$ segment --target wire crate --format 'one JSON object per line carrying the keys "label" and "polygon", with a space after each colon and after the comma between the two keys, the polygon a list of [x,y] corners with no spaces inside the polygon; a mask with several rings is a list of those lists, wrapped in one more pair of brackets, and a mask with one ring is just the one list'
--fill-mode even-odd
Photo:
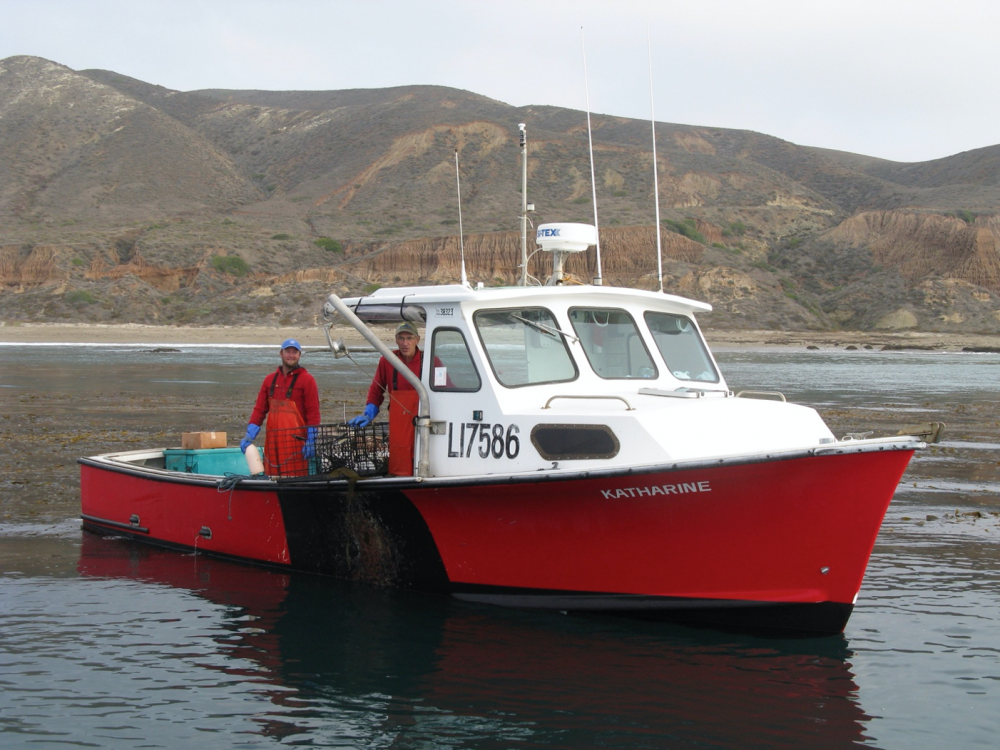
{"label": "wire crate", "polygon": [[265,473],[274,477],[288,477],[326,475],[340,468],[347,468],[362,476],[377,476],[386,474],[388,467],[388,425],[385,421],[362,427],[351,426],[345,423],[329,424],[301,428],[273,430],[265,438]]}
{"label": "wire crate", "polygon": [[380,422],[361,427],[350,426],[345,423],[322,425],[317,428],[316,443],[316,473],[327,474],[339,468],[345,467],[354,471],[360,476],[376,476],[386,474],[388,469],[388,422]]}

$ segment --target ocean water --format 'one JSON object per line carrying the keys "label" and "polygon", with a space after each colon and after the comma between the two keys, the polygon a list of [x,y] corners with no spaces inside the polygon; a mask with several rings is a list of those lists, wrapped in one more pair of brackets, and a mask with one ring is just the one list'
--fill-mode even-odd
{"label": "ocean water", "polygon": [[[794,639],[722,632],[616,618],[537,613],[478,606],[411,592],[384,591],[313,576],[292,575],[83,534],[69,498],[35,519],[0,522],[0,748],[151,748],[296,746],[362,748],[970,748],[995,746],[1000,688],[1000,448],[998,441],[1000,355],[976,354],[767,350],[721,352],[718,359],[732,389],[779,390],[792,400],[811,404],[845,425],[940,418],[950,424],[944,442],[916,456],[889,510],[854,613],[843,636]],[[192,395],[233,405],[253,398],[264,372],[275,364],[273,350],[179,346],[180,351],[151,354],[148,347],[19,347],[1,350],[0,395],[5,412],[32,414],[37,422],[95,418],[111,394],[130,408],[126,424],[138,429],[171,421],[168,413]],[[353,361],[308,354],[322,389],[364,389],[375,363],[374,355],[360,352]],[[16,497],[47,488],[0,483],[0,505]],[[89,453],[85,439],[61,450]]]}

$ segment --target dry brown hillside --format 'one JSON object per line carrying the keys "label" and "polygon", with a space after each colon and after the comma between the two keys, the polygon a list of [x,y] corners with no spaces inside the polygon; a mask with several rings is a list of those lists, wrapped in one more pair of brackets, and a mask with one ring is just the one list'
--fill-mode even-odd
{"label": "dry brown hillside", "polygon": [[[454,154],[460,155],[466,260],[470,278],[491,285],[512,282],[519,254],[520,161],[517,122],[526,123],[529,141],[528,197],[537,207],[531,221],[593,221],[586,119],[581,112],[540,105],[516,108],[467,91],[428,86],[323,92],[175,91],[110,71],[76,71],[40,58],[21,56],[0,63],[0,320],[263,324],[313,321],[328,292],[361,293],[378,285],[452,282],[459,276]],[[733,328],[974,330],[1000,332],[1000,145],[916,165],[797,145],[750,131],[657,123],[657,153],[665,288],[715,305],[705,324]],[[656,289],[653,175],[648,122],[594,115],[594,161],[605,282]],[[592,251],[568,267],[581,282],[596,275]],[[540,278],[548,272],[540,255],[531,271]]]}

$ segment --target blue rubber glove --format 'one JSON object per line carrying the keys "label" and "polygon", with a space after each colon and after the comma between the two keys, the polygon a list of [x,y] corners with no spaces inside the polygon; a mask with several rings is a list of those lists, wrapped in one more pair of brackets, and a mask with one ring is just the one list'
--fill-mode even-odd
{"label": "blue rubber glove", "polygon": [[241,452],[245,454],[247,449],[260,432],[260,426],[252,423],[248,424],[248,425],[245,437],[241,440],[240,445]]}
{"label": "blue rubber glove", "polygon": [[363,414],[356,417],[348,421],[348,425],[356,427],[365,427],[376,417],[379,412],[379,407],[370,403],[366,405],[366,406]]}
{"label": "blue rubber glove", "polygon": [[302,455],[304,459],[312,459],[315,455],[315,441],[317,433],[317,427],[307,427],[307,435],[306,442],[302,450]]}

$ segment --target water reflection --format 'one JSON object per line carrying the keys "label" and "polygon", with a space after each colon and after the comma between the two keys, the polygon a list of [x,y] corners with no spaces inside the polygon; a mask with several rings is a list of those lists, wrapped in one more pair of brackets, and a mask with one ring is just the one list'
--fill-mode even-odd
{"label": "water reflection", "polygon": [[[210,636],[225,659],[202,659],[194,679],[202,683],[235,678],[252,680],[255,695],[271,704],[265,712],[251,701],[247,707],[260,734],[300,743],[454,747],[490,747],[526,743],[557,747],[846,747],[863,740],[868,717],[858,705],[850,652],[843,638],[782,641],[610,619],[567,617],[467,606],[429,596],[377,591],[317,577],[283,574],[102,539],[85,533],[78,568],[81,576],[123,582],[119,595],[128,596],[132,581],[163,586],[223,607],[219,631]],[[165,617],[165,613],[145,611],[142,617]],[[187,711],[215,710],[193,705]]]}

